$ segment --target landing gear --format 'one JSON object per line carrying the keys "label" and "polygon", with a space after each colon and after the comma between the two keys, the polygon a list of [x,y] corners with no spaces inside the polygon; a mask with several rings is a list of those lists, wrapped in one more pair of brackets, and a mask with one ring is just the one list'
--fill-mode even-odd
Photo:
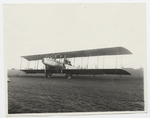
{"label": "landing gear", "polygon": [[52,78],[51,77],[53,73],[48,73],[47,76],[48,78]]}
{"label": "landing gear", "polygon": [[45,76],[45,78],[51,78],[51,77],[53,73],[46,73]]}
{"label": "landing gear", "polygon": [[53,73],[51,73],[47,70],[50,68],[46,65],[45,66],[45,71],[44,69],[45,77],[46,78],[51,78],[51,77]]}
{"label": "landing gear", "polygon": [[73,78],[72,77],[72,74],[68,73],[67,75],[66,73],[66,78],[69,79]]}

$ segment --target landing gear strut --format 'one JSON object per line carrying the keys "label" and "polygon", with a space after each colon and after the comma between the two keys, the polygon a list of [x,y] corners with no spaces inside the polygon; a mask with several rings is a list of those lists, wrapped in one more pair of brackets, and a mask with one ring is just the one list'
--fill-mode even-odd
{"label": "landing gear strut", "polygon": [[51,77],[53,73],[48,72],[48,68],[49,70],[48,66],[45,65],[45,71],[44,69],[45,77],[46,78],[51,78]]}
{"label": "landing gear strut", "polygon": [[47,78],[51,78],[51,77],[53,73],[47,73]]}
{"label": "landing gear strut", "polygon": [[51,77],[53,73],[46,73],[45,76],[45,78],[51,78]]}

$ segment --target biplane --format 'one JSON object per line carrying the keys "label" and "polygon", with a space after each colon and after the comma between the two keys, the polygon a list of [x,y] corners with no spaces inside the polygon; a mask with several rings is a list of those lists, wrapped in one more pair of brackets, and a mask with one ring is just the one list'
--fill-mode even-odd
{"label": "biplane", "polygon": [[41,60],[45,67],[45,69],[21,69],[21,71],[23,71],[28,74],[37,73],[45,73],[45,77],[48,78],[50,78],[51,77],[53,73],[64,73],[66,76],[66,78],[72,78],[73,75],[76,75],[91,74],[95,76],[96,75],[110,74],[123,75],[130,75],[130,73],[122,69],[116,69],[118,68],[110,69],[97,69],[99,68],[93,69],[89,69],[88,66],[88,61],[87,62],[87,68],[80,68],[73,66],[70,60],[69,62],[69,58],[74,58],[74,62],[77,57],[81,57],[81,64],[82,66],[83,57],[87,57],[87,59],[92,56],[94,57],[95,56],[99,57],[100,56],[106,56],[119,55],[123,55],[132,54],[129,50],[123,47],[113,47],[109,48],[102,48],[98,49],[82,50],[78,51],[62,52],[55,53],[41,54],[36,55],[20,56],[30,62],[31,61],[36,61]]}

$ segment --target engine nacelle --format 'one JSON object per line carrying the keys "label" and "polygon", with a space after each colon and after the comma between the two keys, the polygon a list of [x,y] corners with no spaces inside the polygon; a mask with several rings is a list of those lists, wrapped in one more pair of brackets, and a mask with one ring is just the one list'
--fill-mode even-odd
{"label": "engine nacelle", "polygon": [[43,64],[53,67],[60,68],[64,68],[63,64],[62,63],[50,58],[43,58],[42,60]]}

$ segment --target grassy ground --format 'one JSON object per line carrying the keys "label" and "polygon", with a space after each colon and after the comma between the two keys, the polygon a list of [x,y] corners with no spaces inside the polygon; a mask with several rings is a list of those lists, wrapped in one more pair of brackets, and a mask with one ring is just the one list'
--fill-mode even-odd
{"label": "grassy ground", "polygon": [[117,75],[114,79],[114,81],[110,81],[110,76],[103,76],[91,77],[87,76],[81,77],[75,77],[72,79],[67,80],[63,76],[59,76],[55,75],[50,79],[46,79],[39,75],[40,76],[16,77],[10,77],[10,81],[8,84],[8,114],[17,113],[46,113],[69,112],[77,112],[110,111],[144,111],[144,102],[143,78],[136,78],[128,76],[125,76],[121,78]]}

